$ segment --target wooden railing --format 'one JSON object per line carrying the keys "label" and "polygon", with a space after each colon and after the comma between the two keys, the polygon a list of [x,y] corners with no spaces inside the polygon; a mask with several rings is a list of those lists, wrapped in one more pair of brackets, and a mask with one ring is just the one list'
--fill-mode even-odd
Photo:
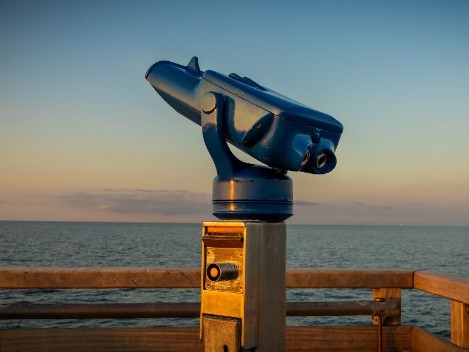
{"label": "wooden railing", "polygon": [[[318,327],[287,327],[286,336],[287,351],[395,351],[430,352],[449,351],[469,351],[469,279],[427,271],[377,270],[310,270],[305,269],[287,271],[287,288],[369,289],[373,291],[369,301],[321,302],[287,302],[286,315],[370,315],[375,325],[364,326]],[[74,329],[0,329],[0,351],[202,351],[202,346],[198,338],[198,328],[124,328]],[[151,269],[127,268],[82,269],[0,268],[0,289],[78,289],[141,288],[198,288],[200,284],[200,272],[196,269]],[[199,313],[198,303],[157,303],[153,302],[133,304],[4,304],[0,303],[0,319],[45,319],[140,318],[174,317],[196,317]],[[418,327],[401,325],[401,289],[416,289],[446,298],[451,301],[451,342],[438,337]]]}

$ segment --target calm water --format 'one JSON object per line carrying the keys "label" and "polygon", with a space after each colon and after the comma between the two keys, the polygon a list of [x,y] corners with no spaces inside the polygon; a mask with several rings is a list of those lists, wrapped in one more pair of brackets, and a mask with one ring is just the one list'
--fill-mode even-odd
{"label": "calm water", "polygon": [[[0,266],[17,267],[194,267],[200,266],[201,224],[140,224],[106,223],[30,222],[0,222]],[[328,226],[299,225],[288,225],[287,266],[291,268],[323,268],[430,269],[467,276],[469,272],[469,228],[441,227]],[[26,290],[16,291],[0,290],[0,303],[26,302],[35,303],[134,302],[176,301],[196,302],[200,299],[198,290],[128,290],[50,290],[46,291]],[[403,290],[402,324],[416,324],[444,337],[449,337],[449,301],[416,291]],[[30,320],[0,321],[0,328],[26,327],[119,326],[198,325],[197,319],[135,319],[131,320],[70,320],[66,321]],[[370,300],[371,290],[287,290],[288,301],[339,300],[353,299]],[[371,324],[370,317],[293,317],[287,319],[288,325]]]}

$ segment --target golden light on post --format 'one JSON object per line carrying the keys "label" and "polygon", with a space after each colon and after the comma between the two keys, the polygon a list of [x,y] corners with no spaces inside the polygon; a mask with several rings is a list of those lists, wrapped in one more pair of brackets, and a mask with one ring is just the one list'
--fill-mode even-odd
{"label": "golden light on post", "polygon": [[203,226],[202,237],[201,322],[201,338],[205,341],[210,341],[211,345],[205,351],[224,351],[225,341],[220,335],[240,336],[240,346],[246,349],[257,347],[256,351],[283,351],[285,343],[285,263],[286,228],[285,223],[233,222],[205,222]]}

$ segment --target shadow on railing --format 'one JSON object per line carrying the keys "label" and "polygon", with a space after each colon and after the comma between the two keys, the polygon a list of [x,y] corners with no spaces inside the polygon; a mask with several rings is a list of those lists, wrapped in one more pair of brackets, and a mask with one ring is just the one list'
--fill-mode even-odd
{"label": "shadow on railing", "polygon": [[[373,317],[373,326],[355,326],[287,327],[286,336],[287,351],[410,351],[414,352],[465,351],[469,348],[469,279],[427,271],[383,270],[315,270],[303,269],[287,271],[287,288],[330,289],[372,289],[372,295],[369,301],[301,302],[286,302],[286,316],[321,316],[366,315]],[[88,329],[32,329],[0,330],[0,351],[89,351],[93,350],[108,351],[128,350],[137,351],[202,351],[197,328],[110,328]],[[200,273],[198,269],[152,269],[130,268],[77,269],[0,268],[0,289],[61,289],[158,288],[200,288]],[[186,318],[199,316],[199,303],[155,303],[86,304],[32,304],[26,303],[0,304],[0,319],[51,319],[158,318],[169,317]],[[417,327],[401,325],[401,289],[416,289],[451,300],[451,343]]]}

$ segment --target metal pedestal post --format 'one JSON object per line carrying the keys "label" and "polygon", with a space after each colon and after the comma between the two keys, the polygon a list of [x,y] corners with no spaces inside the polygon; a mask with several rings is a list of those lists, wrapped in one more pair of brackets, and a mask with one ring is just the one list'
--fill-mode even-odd
{"label": "metal pedestal post", "polygon": [[234,352],[252,350],[259,352],[280,352],[285,350],[285,309],[286,227],[284,223],[247,222],[203,222],[202,241],[201,315],[200,333],[205,352]]}

